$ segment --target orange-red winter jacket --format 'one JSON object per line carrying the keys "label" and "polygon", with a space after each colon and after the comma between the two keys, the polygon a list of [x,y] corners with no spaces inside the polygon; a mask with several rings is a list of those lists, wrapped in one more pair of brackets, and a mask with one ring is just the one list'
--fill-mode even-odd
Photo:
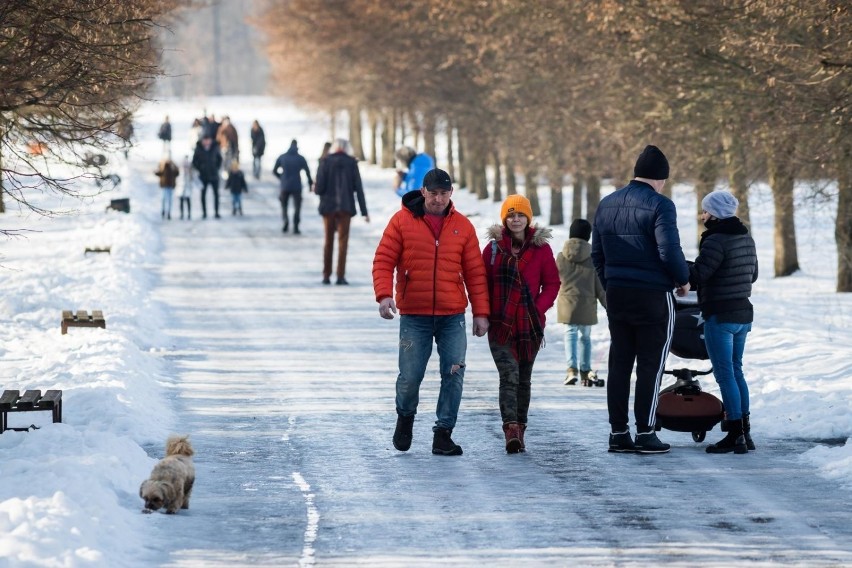
{"label": "orange-red winter jacket", "polygon": [[396,271],[395,301],[400,313],[408,315],[451,315],[465,312],[469,297],[474,316],[489,317],[489,302],[486,274],[474,227],[466,217],[456,211],[451,202],[438,239],[425,219],[424,198],[419,192],[410,192],[403,197],[403,207],[390,219],[377,248],[373,264],[373,282],[377,302],[394,295],[394,271]]}

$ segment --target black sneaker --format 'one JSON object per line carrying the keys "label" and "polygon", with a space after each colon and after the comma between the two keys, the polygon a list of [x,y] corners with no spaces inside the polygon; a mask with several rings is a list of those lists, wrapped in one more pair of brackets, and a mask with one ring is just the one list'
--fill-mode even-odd
{"label": "black sneaker", "polygon": [[331,283],[329,276],[322,279],[322,284],[326,285],[330,285]]}
{"label": "black sneaker", "polygon": [[634,443],[629,431],[625,431],[618,433],[611,433],[609,436],[609,452],[620,453],[634,453],[636,450]]}
{"label": "black sneaker", "polygon": [[403,452],[409,450],[413,439],[413,429],[414,415],[410,416],[403,416],[399,415],[397,419],[395,431],[393,435],[393,446],[398,450]]}
{"label": "black sneaker", "polygon": [[637,433],[635,441],[635,449],[636,453],[645,454],[651,454],[666,453],[670,451],[670,445],[662,442],[657,437],[655,432],[651,431],[652,432],[641,433]]}
{"label": "black sneaker", "polygon": [[451,430],[443,428],[439,428],[434,431],[432,453],[437,455],[454,456],[463,454],[462,448],[453,442],[451,438]]}
{"label": "black sneaker", "polygon": [[336,285],[347,285],[349,284],[347,280],[343,277],[339,277],[336,281]]}

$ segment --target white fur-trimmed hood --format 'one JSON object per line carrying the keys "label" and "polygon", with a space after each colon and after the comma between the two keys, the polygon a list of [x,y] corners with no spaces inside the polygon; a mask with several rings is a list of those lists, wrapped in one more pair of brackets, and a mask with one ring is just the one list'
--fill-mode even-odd
{"label": "white fur-trimmed hood", "polygon": [[[548,242],[552,237],[552,229],[547,227],[534,224],[530,226],[534,231],[532,236],[531,243],[535,246],[540,246]],[[501,240],[504,226],[500,224],[495,224],[487,229],[484,236],[490,240]]]}

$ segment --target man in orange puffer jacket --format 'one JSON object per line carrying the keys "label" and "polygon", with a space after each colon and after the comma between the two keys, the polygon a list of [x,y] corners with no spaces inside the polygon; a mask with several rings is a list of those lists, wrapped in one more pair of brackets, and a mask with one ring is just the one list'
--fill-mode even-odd
{"label": "man in orange puffer jacket", "polygon": [[[474,227],[469,220],[455,209],[450,199],[453,189],[449,173],[436,168],[426,174],[421,191],[412,191],[403,196],[401,210],[391,218],[378,246],[373,263],[373,283],[381,317],[392,320],[398,308],[400,314],[399,373],[396,384],[397,423],[393,438],[394,448],[405,452],[411,447],[413,423],[419,400],[419,390],[435,340],[440,360],[441,385],[437,404],[432,453],[440,455],[462,455],[462,449],[451,438],[462,396],[466,349],[465,312],[469,297],[473,312],[473,334],[482,338],[488,331],[489,301],[486,274]],[[394,273],[396,273],[396,288],[394,292]]]}

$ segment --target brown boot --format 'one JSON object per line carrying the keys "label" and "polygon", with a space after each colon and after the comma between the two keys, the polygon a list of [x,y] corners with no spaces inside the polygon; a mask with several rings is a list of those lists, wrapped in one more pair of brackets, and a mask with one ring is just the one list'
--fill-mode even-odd
{"label": "brown boot", "polygon": [[523,423],[519,423],[519,438],[521,446],[520,448],[520,452],[525,452],[525,441],[524,436],[527,425],[527,424]]}
{"label": "brown boot", "polygon": [[506,440],[506,452],[511,454],[521,452],[522,444],[520,438],[520,425],[516,422],[510,422],[502,424]]}

